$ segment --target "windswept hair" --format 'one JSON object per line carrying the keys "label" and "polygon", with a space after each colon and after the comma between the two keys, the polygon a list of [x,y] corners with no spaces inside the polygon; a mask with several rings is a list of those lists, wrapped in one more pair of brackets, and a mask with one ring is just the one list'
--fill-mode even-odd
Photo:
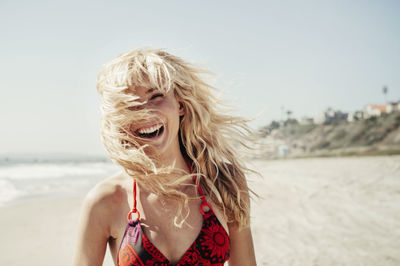
{"label": "windswept hair", "polygon": [[[97,88],[100,95],[102,112],[101,125],[101,135],[105,146],[112,160],[123,167],[127,174],[133,177],[150,191],[178,199],[186,204],[189,196],[177,190],[176,186],[189,177],[178,173],[171,168],[159,168],[156,158],[152,158],[145,153],[146,146],[140,145],[140,139],[129,131],[129,126],[136,121],[147,121],[155,114],[148,110],[137,108],[140,104],[133,92],[137,86],[157,89],[163,92],[173,90],[176,98],[182,105],[184,109],[184,114],[180,121],[179,135],[182,153],[192,162],[194,174],[199,177],[197,181],[205,194],[209,196],[212,201],[220,206],[228,223],[235,223],[240,227],[249,226],[249,190],[246,183],[245,174],[249,171],[241,161],[237,153],[238,145],[246,146],[246,140],[251,132],[247,126],[245,119],[228,115],[214,94],[215,89],[204,81],[203,75],[210,73],[162,50],[150,49],[136,49],[120,55],[104,66],[98,75]],[[172,174],[176,174],[176,178],[169,178]]]}

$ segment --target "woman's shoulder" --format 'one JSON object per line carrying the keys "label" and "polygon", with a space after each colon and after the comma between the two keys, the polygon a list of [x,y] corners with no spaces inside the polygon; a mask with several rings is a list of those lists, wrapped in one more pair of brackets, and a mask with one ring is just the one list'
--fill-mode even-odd
{"label": "woman's shoulder", "polygon": [[104,219],[105,215],[110,214],[115,211],[124,206],[127,201],[128,193],[128,179],[126,175],[122,172],[121,172],[114,175],[103,180],[94,186],[87,194],[84,200],[83,209],[91,215],[100,216]]}

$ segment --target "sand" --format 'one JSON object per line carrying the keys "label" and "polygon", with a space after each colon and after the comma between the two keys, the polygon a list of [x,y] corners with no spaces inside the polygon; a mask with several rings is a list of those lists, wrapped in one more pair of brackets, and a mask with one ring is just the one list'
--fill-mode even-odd
{"label": "sand", "polygon": [[[252,200],[252,228],[258,265],[375,265],[400,265],[400,156],[387,157],[338,158],[267,161],[253,161],[254,167],[261,173],[262,177],[251,176],[248,184],[263,198]],[[0,257],[0,265],[71,265],[76,237],[77,226],[82,196],[39,199],[15,203],[9,206],[0,208],[0,223],[2,242]],[[113,265],[110,255],[106,254],[104,265]]]}
{"label": "sand", "polygon": [[[75,196],[75,197],[40,199],[20,202],[0,209],[0,228],[2,228],[2,245],[0,257],[0,265],[14,266],[21,265],[36,265],[40,266],[53,265],[72,265],[72,261],[76,243],[78,223],[83,196]],[[103,265],[114,265],[111,258],[110,254],[106,254],[105,260]]]}
{"label": "sand", "polygon": [[263,175],[263,179],[257,179],[250,185],[264,198],[253,203],[252,212],[253,220],[252,224],[258,263],[260,265],[372,265],[400,265],[400,156],[390,157],[340,158],[290,160],[259,162],[254,163]]}

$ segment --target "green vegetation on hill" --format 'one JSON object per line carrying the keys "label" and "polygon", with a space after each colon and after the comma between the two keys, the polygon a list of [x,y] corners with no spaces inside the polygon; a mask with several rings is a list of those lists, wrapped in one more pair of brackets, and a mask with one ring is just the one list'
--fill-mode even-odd
{"label": "green vegetation on hill", "polygon": [[362,119],[349,122],[344,119],[340,119],[332,120],[323,124],[300,124],[294,118],[281,123],[274,121],[269,125],[260,130],[260,134],[261,140],[268,139],[270,144],[276,146],[267,152],[261,154],[264,156],[273,157],[280,156],[277,152],[279,146],[284,146],[287,150],[286,156],[293,157],[316,156],[372,155],[396,154],[400,154],[400,112],[396,111],[389,114],[384,114],[379,117],[373,117],[366,119]]}

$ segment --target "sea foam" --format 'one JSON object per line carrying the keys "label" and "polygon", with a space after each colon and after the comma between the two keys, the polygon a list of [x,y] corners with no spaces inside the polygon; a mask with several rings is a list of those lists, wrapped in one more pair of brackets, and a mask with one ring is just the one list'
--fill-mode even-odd
{"label": "sea foam", "polygon": [[99,181],[119,170],[119,168],[110,162],[75,162],[49,162],[13,163],[0,165],[0,205],[4,205],[13,201],[25,198],[52,195],[63,195],[83,193]]}

